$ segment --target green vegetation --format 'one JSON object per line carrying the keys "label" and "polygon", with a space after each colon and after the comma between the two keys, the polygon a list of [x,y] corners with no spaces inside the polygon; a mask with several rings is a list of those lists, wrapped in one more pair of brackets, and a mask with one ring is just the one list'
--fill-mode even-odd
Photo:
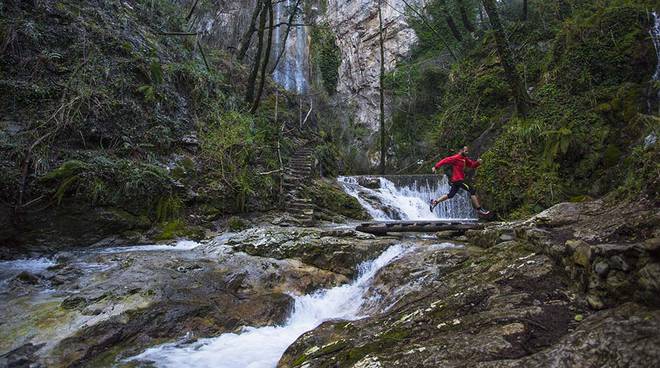
{"label": "green vegetation", "polygon": [[[258,114],[248,114],[241,97],[247,77],[244,66],[237,64],[223,51],[204,46],[192,37],[167,35],[160,32],[186,32],[185,9],[169,0],[140,0],[127,4],[116,0],[97,3],[64,0],[52,5],[41,3],[26,7],[11,0],[0,5],[0,49],[4,53],[0,63],[0,94],[8,97],[0,99],[0,168],[3,173],[0,182],[0,216],[23,220],[21,213],[37,209],[41,211],[84,204],[147,217],[155,224],[163,223],[165,237],[179,233],[169,228],[179,221],[188,221],[190,212],[201,211],[204,217],[270,207],[277,201],[278,175],[256,175],[279,168],[276,146],[279,139],[283,160],[287,158],[289,143],[280,131],[281,122],[273,121],[275,105],[272,95],[265,95]],[[296,110],[286,95],[279,100],[278,116],[288,121]]]}
{"label": "green vegetation", "polygon": [[312,28],[311,37],[311,50],[312,62],[319,70],[323,86],[328,94],[332,95],[336,90],[338,79],[338,70],[341,63],[341,57],[340,50],[335,42],[335,35],[327,24],[319,24]]}
{"label": "green vegetation", "polygon": [[[423,166],[407,170],[426,170],[434,160],[472,142],[480,148],[484,164],[477,172],[475,181],[490,207],[503,216],[522,217],[569,198],[602,196],[614,190],[618,195],[635,196],[642,194],[658,196],[658,145],[643,149],[643,139],[649,134],[658,132],[658,116],[647,115],[646,97],[656,60],[649,34],[651,2],[619,0],[594,2],[571,2],[562,6],[529,0],[529,21],[521,20],[520,1],[502,4],[499,10],[515,54],[518,69],[533,100],[530,111],[524,116],[514,114],[510,90],[499,62],[492,33],[483,26],[473,35],[463,31],[463,41],[452,40],[444,16],[432,23],[461,57],[447,68],[441,63],[448,58],[446,48],[435,33],[411,14],[411,22],[422,40],[413,59],[389,73],[387,81],[395,106],[391,129],[397,158],[396,167],[405,168],[421,158],[428,160]],[[448,11],[456,19],[460,19],[453,1],[432,1],[429,12],[444,12],[440,3],[450,4]]]}

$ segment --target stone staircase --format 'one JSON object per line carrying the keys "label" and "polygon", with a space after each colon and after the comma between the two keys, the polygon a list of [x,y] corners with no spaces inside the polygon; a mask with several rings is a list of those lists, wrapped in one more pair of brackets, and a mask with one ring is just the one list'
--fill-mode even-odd
{"label": "stone staircase", "polygon": [[315,206],[310,199],[305,196],[304,191],[305,186],[309,185],[311,180],[313,147],[308,146],[303,146],[294,152],[283,177],[283,186],[285,193],[283,207],[285,211],[289,214],[297,225],[306,226],[314,226],[314,210]]}

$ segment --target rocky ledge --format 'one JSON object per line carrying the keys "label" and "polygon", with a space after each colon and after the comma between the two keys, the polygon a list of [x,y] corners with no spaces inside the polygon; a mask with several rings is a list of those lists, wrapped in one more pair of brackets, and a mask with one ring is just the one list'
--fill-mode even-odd
{"label": "rocky ledge", "polygon": [[466,247],[461,249],[422,247],[391,264],[378,274],[371,290],[373,302],[368,306],[369,317],[354,322],[330,321],[300,337],[287,351],[279,362],[279,367],[539,367],[555,366],[570,367],[650,367],[660,365],[660,335],[658,238],[658,212],[648,203],[609,205],[602,201],[584,203],[566,203],[558,205],[526,221],[499,223],[466,234],[442,233],[441,238],[466,241]]}

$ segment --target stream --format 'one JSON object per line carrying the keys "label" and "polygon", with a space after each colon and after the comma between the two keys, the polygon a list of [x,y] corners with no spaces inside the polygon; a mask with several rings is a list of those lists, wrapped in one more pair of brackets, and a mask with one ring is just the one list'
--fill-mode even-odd
{"label": "stream", "polygon": [[325,321],[333,319],[352,320],[361,318],[361,308],[366,299],[364,295],[377,271],[407,252],[410,248],[399,244],[389,248],[375,259],[360,264],[358,277],[350,283],[329,289],[320,290],[312,294],[294,296],[295,306],[290,316],[282,326],[246,327],[239,333],[227,333],[215,338],[201,339],[191,344],[170,343],[148,349],[143,353],[126,361],[149,361],[160,367],[199,367],[234,368],[238,367],[255,368],[267,368],[274,367],[288,346],[305,332],[313,329]]}
{"label": "stream", "polygon": [[[222,295],[213,290],[219,282],[233,288],[232,297],[216,307],[220,316],[235,313],[239,320],[254,321],[209,338],[195,338],[192,327],[176,331],[178,340],[159,344],[123,357],[114,365],[173,367],[243,367],[258,368],[275,367],[285,350],[303,334],[330,320],[357,320],[386,308],[379,304],[379,297],[371,292],[374,279],[380,270],[425,243],[435,250],[454,248],[452,243],[435,244],[424,236],[382,242],[370,235],[354,233],[352,228],[336,224],[325,224],[317,228],[306,229],[260,226],[237,233],[227,233],[202,243],[184,239],[172,244],[135,245],[122,247],[74,249],[40,257],[0,262],[0,293],[3,297],[0,307],[8,311],[0,322],[7,327],[7,338],[0,341],[3,352],[23,342],[33,341],[46,356],[64,339],[95,325],[100,326],[127,311],[150,307],[158,300],[163,300],[166,313],[188,312],[186,299],[204,304]],[[442,177],[369,177],[366,184],[364,177],[344,177],[337,179],[347,193],[356,198],[376,220],[463,218],[473,218],[467,196],[458,196],[434,213],[429,211],[425,198],[441,194],[449,188]],[[294,246],[307,247],[311,242],[329,249],[320,256],[341,257],[345,254],[361,254],[359,263],[347,263],[340,257],[334,269],[343,270],[354,266],[354,275],[349,280],[339,274],[313,268],[319,262],[331,268],[323,259],[302,262],[267,252],[276,243],[276,250]],[[248,299],[271,294],[275,288],[291,299],[288,311],[266,300],[254,302]],[[250,310],[246,313],[234,310],[247,297]],[[322,235],[328,231],[350,237]],[[154,335],[136,325],[137,330],[149,336]],[[35,332],[27,336],[20,334],[26,329]],[[379,251],[367,250],[379,243]],[[274,315],[279,310],[285,313],[281,318]],[[49,326],[54,326],[33,330],[36,325]],[[173,299],[182,301],[169,306]],[[347,248],[338,251],[338,245]]]}

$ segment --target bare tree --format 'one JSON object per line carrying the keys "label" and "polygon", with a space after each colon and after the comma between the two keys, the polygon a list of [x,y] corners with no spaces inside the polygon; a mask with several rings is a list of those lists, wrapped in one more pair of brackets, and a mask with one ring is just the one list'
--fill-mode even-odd
{"label": "bare tree", "polygon": [[282,57],[286,49],[286,43],[288,39],[292,25],[300,3],[303,0],[297,0],[293,8],[290,12],[287,24],[287,28],[282,42],[282,46],[274,63],[271,69],[271,73],[274,72]]}
{"label": "bare tree", "polygon": [[[254,100],[252,105],[251,112],[255,112],[258,108],[263,91],[265,81],[267,77],[267,73],[266,69],[270,59],[273,31],[273,24],[274,22],[272,0],[265,0],[265,11],[267,11],[269,15],[269,32],[267,41],[266,48],[263,58],[261,69],[261,77],[259,85],[257,90],[257,94]],[[257,65],[258,61],[255,61],[255,65]]]}
{"label": "bare tree", "polygon": [[253,35],[256,31],[257,19],[263,8],[262,3],[263,0],[257,0],[254,11],[253,11],[250,24],[240,43],[238,52],[237,56],[239,61],[243,60],[249,48]]}
{"label": "bare tree", "polygon": [[517,111],[521,114],[525,116],[528,110],[528,106],[531,100],[527,92],[515,67],[512,55],[506,35],[500,20],[498,12],[496,7],[495,0],[482,0],[483,5],[493,30],[495,37],[496,44],[501,64],[503,68],[508,82],[511,88]]}
{"label": "bare tree", "polygon": [[251,72],[248,81],[246,90],[245,101],[247,103],[252,103],[254,98],[255,86],[256,80],[259,72],[261,57],[263,50],[263,37],[264,31],[266,24],[266,18],[268,14],[268,11],[265,5],[262,1],[258,1],[262,7],[260,11],[259,24],[257,39],[257,48],[255,58]]}

